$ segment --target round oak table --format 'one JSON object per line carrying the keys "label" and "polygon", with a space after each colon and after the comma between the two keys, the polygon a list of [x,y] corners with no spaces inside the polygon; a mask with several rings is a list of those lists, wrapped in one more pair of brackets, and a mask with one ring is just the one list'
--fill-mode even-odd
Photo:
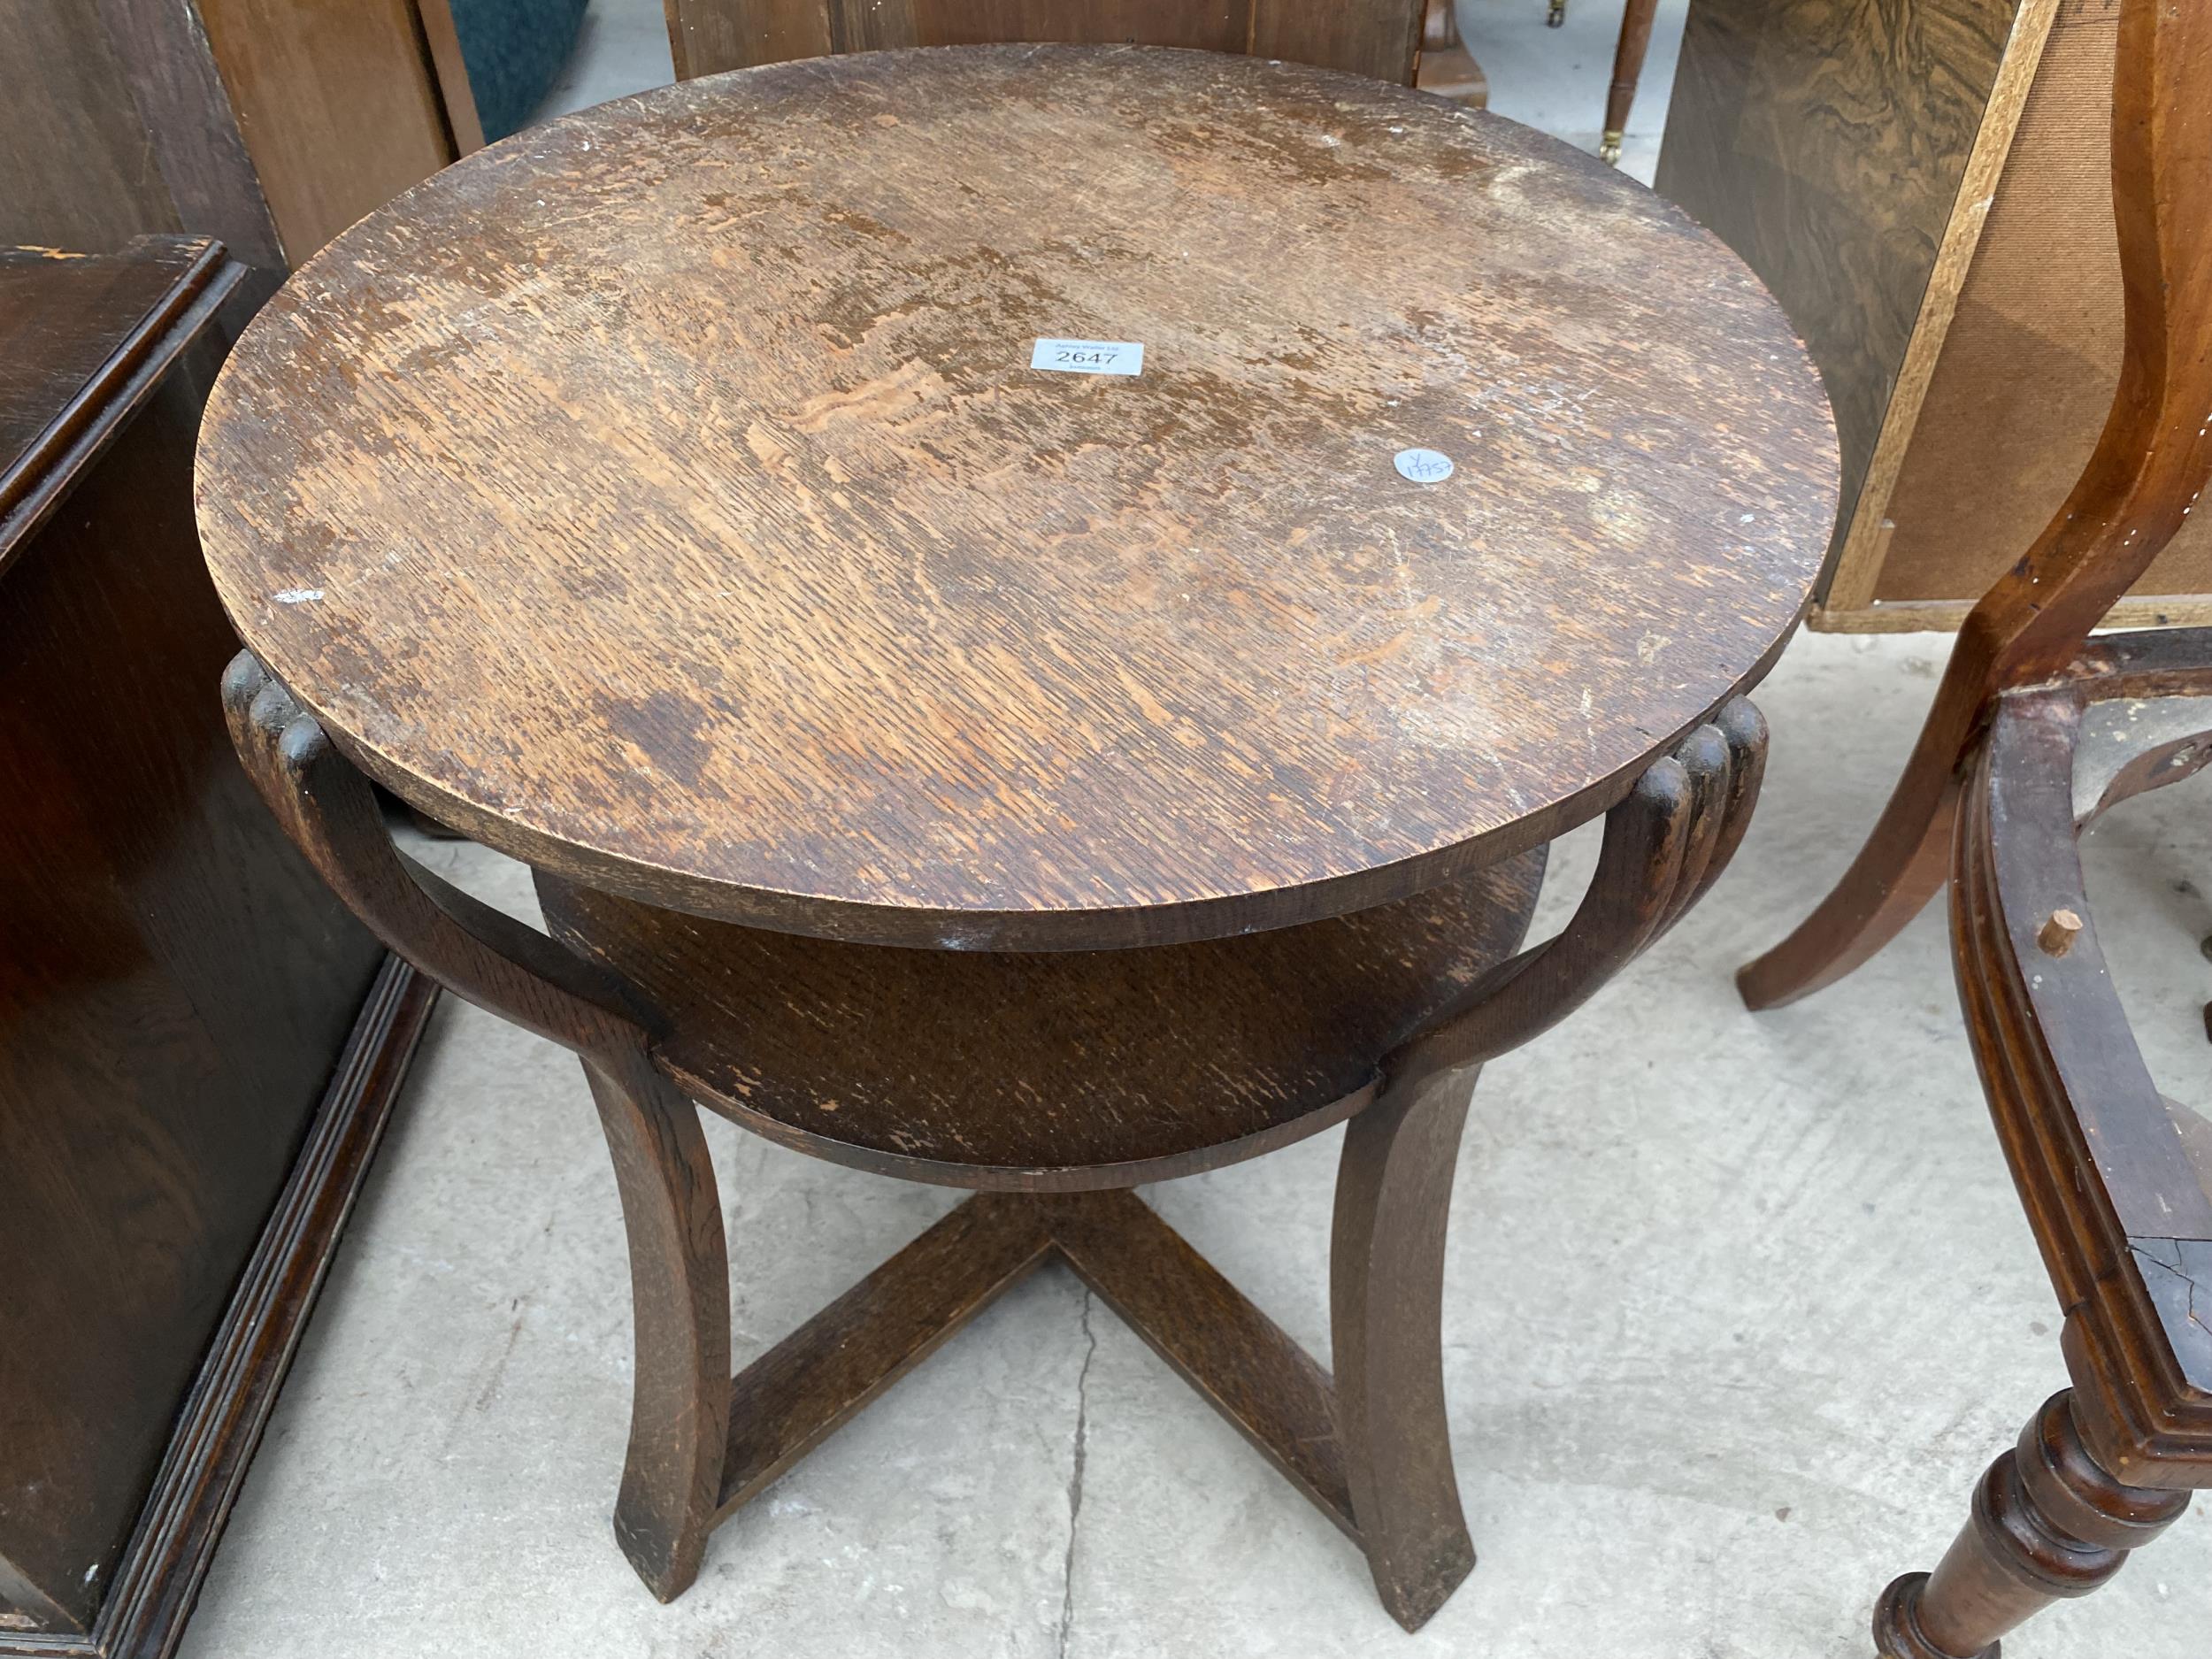
{"label": "round oak table", "polygon": [[[224,688],[241,756],[296,840],[389,945],[460,994],[580,1052],[611,1147],[629,1233],[638,1371],[616,1532],[649,1586],[667,1598],[693,1580],[709,1532],[1025,1271],[1066,1261],[1363,1548],[1387,1609],[1417,1626],[1471,1567],[1447,1439],[1437,1332],[1451,1164],[1475,1067],[1563,1017],[1692,903],[1731,855],[1756,792],[1764,730],[1743,696],[1791,632],[1827,540],[1838,489],[1832,422],[1806,354],[1750,272],[1674,208],[1564,144],[1413,91],[1296,66],[1182,51],[1022,46],[894,52],[786,65],[681,85],[558,119],[474,155],[367,218],[303,266],[242,335],[210,400],[197,468],[198,519],[218,588],[246,644]],[[787,1144],[860,1167],[982,1190],[734,1379],[720,1208],[694,1102]],[[1321,1369],[1132,1194],[1133,1186],[1253,1156],[1347,1119],[1330,1269],[1333,1374]],[[536,870],[546,933],[478,906],[393,848],[371,784]],[[1548,841],[1600,812],[1609,819],[1592,888],[1559,937],[1521,949]]]}

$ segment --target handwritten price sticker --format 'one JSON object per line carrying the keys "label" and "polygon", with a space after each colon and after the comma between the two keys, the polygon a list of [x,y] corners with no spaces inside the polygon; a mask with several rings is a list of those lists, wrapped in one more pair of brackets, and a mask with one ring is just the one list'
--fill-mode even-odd
{"label": "handwritten price sticker", "polygon": [[1453,462],[1440,452],[1424,448],[1409,448],[1397,452],[1394,458],[1394,468],[1402,477],[1415,483],[1430,484],[1440,482],[1451,477],[1455,470]]}
{"label": "handwritten price sticker", "polygon": [[1141,372],[1144,351],[1142,343],[1040,338],[1035,341],[1030,365],[1033,369],[1076,373],[1135,376]]}

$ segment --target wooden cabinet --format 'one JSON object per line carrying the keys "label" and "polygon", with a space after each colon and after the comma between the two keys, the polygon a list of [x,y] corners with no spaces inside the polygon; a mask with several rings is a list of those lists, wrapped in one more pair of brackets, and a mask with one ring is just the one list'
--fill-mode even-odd
{"label": "wooden cabinet", "polygon": [[428,1006],[427,987],[385,955],[294,851],[234,760],[216,688],[235,641],[209,582],[192,523],[191,465],[199,409],[223,345],[218,319],[243,273],[204,239],[145,240],[111,257],[0,251],[0,1654],[151,1655],[165,1653],[194,1593]]}
{"label": "wooden cabinet", "polygon": [[0,35],[12,71],[0,113],[0,241],[109,253],[140,234],[182,231],[218,237],[259,273],[263,291],[352,221],[482,142],[446,0],[0,0]]}
{"label": "wooden cabinet", "polygon": [[[1951,626],[2047,525],[2085,463],[2109,403],[2119,363],[2122,307],[2109,178],[2110,90],[2119,0],[1914,0],[1872,9],[1813,0],[1693,0],[1655,182],[1740,251],[1772,288],[1814,351],[1836,405],[1846,465],[1844,506],[1812,626],[1839,630]],[[2113,614],[2116,621],[2212,622],[2212,521],[2197,515]]]}

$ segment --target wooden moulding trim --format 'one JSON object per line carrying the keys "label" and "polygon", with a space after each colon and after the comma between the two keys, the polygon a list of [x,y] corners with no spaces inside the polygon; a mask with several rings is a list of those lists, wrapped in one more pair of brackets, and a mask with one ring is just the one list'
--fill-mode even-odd
{"label": "wooden moulding trim", "polygon": [[[1814,617],[1861,611],[1870,605],[1889,543],[1884,530],[1886,511],[1992,204],[2061,0],[2021,0],[1929,279],[1861,488],[1850,510],[1849,527]],[[1848,622],[1832,620],[1814,624],[1834,631],[1858,631]],[[1957,626],[1923,622],[1917,626]]]}
{"label": "wooden moulding trim", "polygon": [[388,956],[373,981],[311,1125],[305,1143],[241,1279],[183,1407],[145,1505],[88,1636],[0,1631],[0,1655],[65,1659],[167,1659],[174,1652],[342,1231],[440,991],[434,983],[396,957]]}
{"label": "wooden moulding trim", "polygon": [[[1974,605],[1974,600],[1876,603],[1859,609],[1816,608],[1808,615],[1807,626],[1816,632],[1853,634],[1956,631]],[[2212,594],[2167,596],[2131,596],[2119,601],[2105,616],[2099,626],[2106,628],[2212,626]]]}
{"label": "wooden moulding trim", "polygon": [[[2125,668],[2053,689],[2013,693],[2001,703],[1963,807],[1952,924],[1960,992],[1995,1125],[2068,1321],[2063,1343],[2077,1394],[2095,1408],[2089,1428],[2114,1475],[2139,1486],[2197,1486],[2212,1468],[2212,1403],[2192,1386],[2172,1329],[2146,1285],[2139,1253],[2173,1242],[2136,1229],[2203,1233],[2211,1225],[2203,1199],[2177,1186],[2170,1210],[2156,1137],[2137,1145],[2129,1133],[2163,1117],[2090,933],[2062,971],[2035,956],[2023,921],[2067,901],[2085,909],[2070,796],[2080,704],[2124,695]],[[2087,1105],[2089,1087],[2130,1099],[2118,1117],[2100,1117]],[[2103,1049],[2081,1039],[2092,1028],[2119,1034]]]}
{"label": "wooden moulding trim", "polygon": [[206,318],[219,307],[247,273],[227,258],[220,243],[204,238],[152,237],[140,242],[198,244],[197,250],[161,301],[135,325],[64,410],[29,445],[13,465],[0,467],[0,548],[19,548],[67,493],[85,462],[146,402],[180,355],[197,336]]}
{"label": "wooden moulding trim", "polygon": [[570,881],[648,905],[753,927],[869,944],[936,949],[946,935],[959,936],[964,948],[1030,951],[1109,949],[1187,942],[1291,925],[1271,912],[1283,895],[1328,889],[1330,903],[1302,919],[1312,920],[1387,902],[1530,851],[1610,810],[1633,790],[1650,764],[1763,681],[1797,632],[1794,625],[1779,634],[1733,687],[1642,756],[1549,806],[1459,841],[1390,864],[1267,892],[1223,895],[1174,905],[1071,910],[981,910],[953,912],[835,900],[826,910],[811,896],[748,887],[566,842],[440,789],[349,736],[326,712],[262,666],[300,710],[312,717],[347,761],[413,810],[484,846]]}

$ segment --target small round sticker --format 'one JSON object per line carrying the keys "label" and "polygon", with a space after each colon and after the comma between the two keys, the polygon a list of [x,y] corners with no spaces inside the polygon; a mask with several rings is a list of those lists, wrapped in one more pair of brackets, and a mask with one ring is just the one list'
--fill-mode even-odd
{"label": "small round sticker", "polygon": [[1408,480],[1422,484],[1431,484],[1442,481],[1452,476],[1455,469],[1453,462],[1442,453],[1426,448],[1410,448],[1396,452],[1394,462],[1396,472]]}

